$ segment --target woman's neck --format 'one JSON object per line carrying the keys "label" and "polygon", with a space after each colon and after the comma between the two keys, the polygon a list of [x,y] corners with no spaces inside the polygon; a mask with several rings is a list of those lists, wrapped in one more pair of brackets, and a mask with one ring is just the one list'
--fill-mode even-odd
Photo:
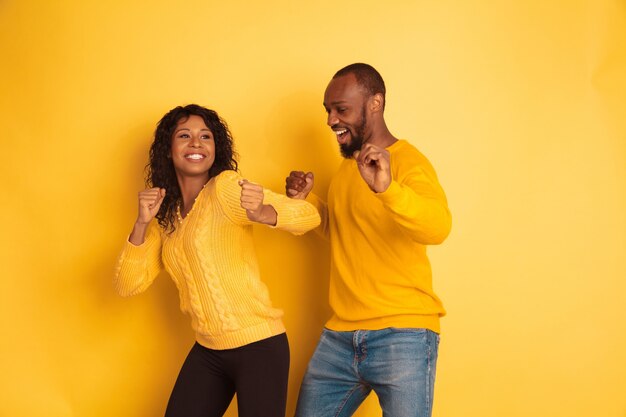
{"label": "woman's neck", "polygon": [[181,193],[182,202],[181,213],[184,217],[191,209],[195,200],[209,179],[208,177],[196,176],[198,177],[178,177],[178,183]]}

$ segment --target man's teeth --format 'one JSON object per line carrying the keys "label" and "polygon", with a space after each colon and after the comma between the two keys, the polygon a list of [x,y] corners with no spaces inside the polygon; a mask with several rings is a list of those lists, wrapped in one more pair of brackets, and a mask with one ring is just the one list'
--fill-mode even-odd
{"label": "man's teeth", "polygon": [[341,130],[337,130],[336,129],[335,134],[339,136],[345,134],[347,131],[347,129],[343,129]]}
{"label": "man's teeth", "polygon": [[184,156],[189,159],[199,160],[204,158],[204,155],[198,154],[192,154]]}

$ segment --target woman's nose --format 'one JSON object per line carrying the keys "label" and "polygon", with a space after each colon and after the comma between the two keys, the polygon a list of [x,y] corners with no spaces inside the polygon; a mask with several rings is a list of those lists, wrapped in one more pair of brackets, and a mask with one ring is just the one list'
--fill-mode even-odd
{"label": "woman's nose", "polygon": [[190,141],[190,146],[195,147],[200,147],[201,141],[200,143],[200,138],[196,135],[192,135],[191,142]]}

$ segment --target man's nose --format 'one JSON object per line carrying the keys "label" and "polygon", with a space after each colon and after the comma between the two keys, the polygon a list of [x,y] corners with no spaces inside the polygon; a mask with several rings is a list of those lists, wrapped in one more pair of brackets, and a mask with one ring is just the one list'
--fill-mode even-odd
{"label": "man's nose", "polygon": [[338,119],[333,112],[331,112],[328,114],[327,121],[327,125],[332,127],[334,125],[338,123],[339,121]]}

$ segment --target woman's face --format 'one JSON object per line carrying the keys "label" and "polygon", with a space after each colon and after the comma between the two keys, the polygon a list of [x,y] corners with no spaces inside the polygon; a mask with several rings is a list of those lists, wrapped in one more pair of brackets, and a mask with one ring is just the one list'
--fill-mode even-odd
{"label": "woman's face", "polygon": [[174,167],[178,178],[201,176],[208,182],[209,176],[209,170],[213,165],[215,158],[215,145],[213,133],[206,125],[202,117],[196,115],[192,115],[188,118],[184,118],[179,120],[173,135],[171,143],[171,155]]}

